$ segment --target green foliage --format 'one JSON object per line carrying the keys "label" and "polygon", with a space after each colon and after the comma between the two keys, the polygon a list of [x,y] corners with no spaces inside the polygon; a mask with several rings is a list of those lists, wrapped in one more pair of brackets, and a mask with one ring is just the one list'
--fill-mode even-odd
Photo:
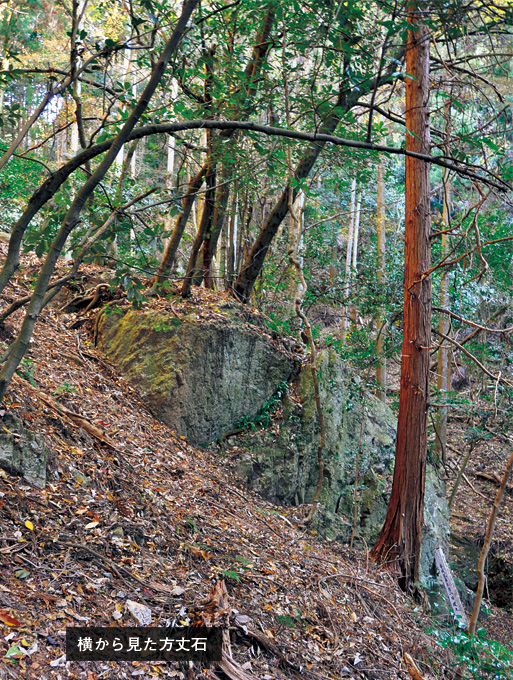
{"label": "green foliage", "polygon": [[241,581],[241,579],[238,573],[234,571],[230,570],[221,570],[220,573],[223,577],[223,578],[238,582],[239,584]]}
{"label": "green foliage", "polygon": [[280,615],[275,615],[275,619],[277,623],[287,628],[292,629],[303,628],[305,624],[304,623],[301,618],[301,613],[299,609],[297,609],[293,615],[288,614]]}
{"label": "green foliage", "polygon": [[58,396],[64,394],[68,394],[76,392],[76,388],[71,386],[68,382],[64,382],[63,384],[56,388],[53,392],[53,396]]}
{"label": "green foliage", "polygon": [[455,666],[464,667],[464,677],[476,680],[484,680],[488,678],[492,680],[511,680],[513,676],[513,652],[494,641],[488,639],[484,630],[480,629],[475,637],[470,637],[463,630],[439,628],[429,631],[436,639],[438,643],[442,648],[451,650],[455,657]]}
{"label": "green foliage", "polygon": [[258,427],[266,428],[271,424],[273,415],[281,403],[281,400],[288,390],[289,386],[287,382],[283,381],[278,385],[277,389],[271,398],[266,402],[262,406],[254,418],[243,417],[235,424],[235,429],[250,429],[254,430]]}
{"label": "green foliage", "polygon": [[36,366],[36,362],[26,357],[25,356],[22,360],[20,368],[19,367],[18,372],[21,376],[23,378],[29,382],[34,386],[37,386],[34,375]]}
{"label": "green foliage", "polygon": [[297,326],[297,319],[294,317],[284,317],[281,315],[271,311],[265,318],[266,324],[272,331],[284,335],[291,335],[294,333]]}
{"label": "green foliage", "polygon": [[156,332],[167,332],[175,329],[180,323],[178,319],[171,319],[167,323],[163,318],[158,321],[155,327]]}

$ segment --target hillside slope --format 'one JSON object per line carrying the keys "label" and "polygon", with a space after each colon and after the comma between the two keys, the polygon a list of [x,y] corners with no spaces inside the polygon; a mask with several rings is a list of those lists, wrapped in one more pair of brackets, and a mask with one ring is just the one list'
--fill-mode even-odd
{"label": "hillside slope", "polygon": [[[93,311],[87,324],[71,330],[75,317],[47,308],[36,329],[33,345],[3,405],[4,412],[20,417],[28,428],[44,436],[50,455],[48,483],[43,491],[2,470],[0,478],[0,611],[21,623],[15,628],[1,623],[3,653],[15,646],[28,653],[0,660],[0,678],[84,679],[111,678],[194,677],[194,673],[165,663],[137,663],[67,662],[65,656],[65,627],[73,625],[138,625],[128,610],[127,599],[149,608],[156,625],[194,618],[204,610],[214,580],[224,579],[230,596],[233,656],[246,675],[263,680],[294,678],[410,678],[405,661],[412,655],[425,678],[454,677],[450,656],[425,632],[433,623],[398,590],[392,578],[369,563],[364,555],[318,537],[303,524],[304,509],[275,507],[243,488],[230,463],[230,451],[197,450],[158,421],[92,343]],[[18,280],[18,289],[9,288],[5,297],[13,299],[22,293],[31,267],[28,259]],[[21,310],[7,321],[2,338],[9,340],[21,318]],[[198,295],[189,303],[208,313],[208,302]],[[226,678],[221,671],[210,669],[197,677]]]}

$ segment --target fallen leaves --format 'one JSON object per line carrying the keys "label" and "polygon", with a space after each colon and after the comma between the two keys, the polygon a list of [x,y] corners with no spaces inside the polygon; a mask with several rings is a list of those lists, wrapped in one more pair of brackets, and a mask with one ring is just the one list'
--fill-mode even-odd
{"label": "fallen leaves", "polygon": [[12,627],[18,627],[22,626],[22,623],[5,612],[1,611],[0,612],[0,621],[1,621]]}
{"label": "fallen leaves", "polygon": [[15,570],[14,574],[17,578],[21,580],[25,579],[30,575],[30,571],[24,568],[20,568]]}
{"label": "fallen leaves", "polygon": [[126,605],[130,613],[137,622],[139,626],[146,626],[152,624],[152,613],[150,608],[140,603],[131,600],[127,600]]}
{"label": "fallen leaves", "polygon": [[[5,662],[21,665],[30,650],[34,650],[30,661],[37,664],[25,674],[54,680],[65,675],[64,632],[67,625],[135,625],[186,623],[202,610],[212,583],[225,573],[235,576],[227,583],[236,611],[230,620],[238,628],[231,647],[235,657],[257,677],[281,680],[300,677],[285,661],[301,666],[304,679],[341,677],[345,666],[354,678],[364,677],[358,669],[371,663],[379,677],[397,678],[396,669],[406,642],[425,641],[421,618],[414,620],[390,579],[338,544],[329,544],[298,531],[295,508],[276,508],[250,492],[241,493],[235,463],[215,451],[197,451],[152,417],[134,389],[130,388],[89,344],[85,329],[73,333],[64,327],[62,317],[47,308],[32,350],[37,361],[36,389],[15,381],[8,397],[31,416],[30,427],[44,435],[55,455],[46,489],[39,493],[0,470],[0,488],[6,509],[0,557],[7,565],[8,588],[0,587],[4,611],[17,625],[3,621],[13,633],[3,650],[12,652]],[[145,679],[161,671],[115,664],[101,668],[94,665],[81,676],[86,680],[101,677],[118,680],[136,672]],[[189,303],[175,303],[180,314],[205,305],[206,316],[222,312],[223,295],[200,291]],[[357,577],[377,579],[402,616],[396,621],[383,599],[358,587]],[[339,568],[355,576],[354,582],[329,581],[319,587],[321,579]],[[65,407],[45,397],[66,383],[77,389],[62,396]],[[281,610],[295,621],[295,627],[280,626],[275,616]],[[72,351],[80,355],[83,365],[60,361],[63,354]],[[87,488],[70,471],[78,465],[91,482]],[[396,631],[383,650],[381,628]],[[103,431],[84,428],[84,423],[96,423],[109,432],[108,446]],[[267,631],[256,634],[249,627]]]}

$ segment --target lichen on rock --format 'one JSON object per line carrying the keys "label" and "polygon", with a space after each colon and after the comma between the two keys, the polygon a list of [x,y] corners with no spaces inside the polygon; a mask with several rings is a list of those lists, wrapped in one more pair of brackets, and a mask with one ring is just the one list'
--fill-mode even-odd
{"label": "lichen on rock", "polygon": [[178,433],[197,445],[207,445],[225,432],[235,427],[240,420],[254,418],[265,402],[271,398],[279,384],[290,379],[297,371],[300,364],[293,354],[277,346],[271,337],[260,328],[228,312],[212,321],[198,320],[192,315],[177,319],[168,313],[151,310],[130,310],[123,314],[102,315],[98,324],[98,345],[113,362],[128,381],[140,391],[140,395],[156,415]]}
{"label": "lichen on rock", "polygon": [[[362,381],[344,363],[332,348],[318,353],[316,366],[325,425],[324,478],[319,509],[315,517],[316,527],[320,534],[348,543],[353,530],[356,463],[358,458],[358,499],[355,538],[358,546],[372,546],[385,520],[394,467],[396,421],[391,409],[364,388]],[[310,367],[304,367],[293,384],[294,397],[290,394],[284,401],[278,428],[246,434],[237,441],[239,449],[238,468],[248,485],[276,504],[295,505],[312,502],[318,478],[317,448],[319,439],[319,429]],[[424,542],[421,561],[423,577],[427,578],[434,562],[434,549],[438,544],[446,545],[448,532],[448,515],[444,487],[433,467],[428,466],[426,485]]]}
{"label": "lichen on rock", "polygon": [[48,456],[48,452],[43,438],[25,427],[20,419],[8,414],[4,414],[1,419],[3,428],[0,432],[0,467],[11,474],[23,476],[28,481],[39,488],[44,488],[46,481],[46,468]]}

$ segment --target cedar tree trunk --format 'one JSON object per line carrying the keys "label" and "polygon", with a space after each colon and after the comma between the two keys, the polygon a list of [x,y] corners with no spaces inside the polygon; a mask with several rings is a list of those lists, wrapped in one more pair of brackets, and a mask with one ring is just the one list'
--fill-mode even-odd
{"label": "cedar tree trunk", "polygon": [[[380,561],[393,561],[399,573],[401,588],[412,592],[419,575],[427,443],[428,378],[431,317],[431,281],[422,275],[430,266],[430,220],[429,165],[417,159],[406,157],[406,168],[404,319],[399,410],[395,464],[392,491],[384,526],[370,555]],[[407,74],[406,81],[406,108],[407,148],[412,151],[430,153],[429,124],[429,34],[421,19],[415,4],[411,2],[408,8]]]}

